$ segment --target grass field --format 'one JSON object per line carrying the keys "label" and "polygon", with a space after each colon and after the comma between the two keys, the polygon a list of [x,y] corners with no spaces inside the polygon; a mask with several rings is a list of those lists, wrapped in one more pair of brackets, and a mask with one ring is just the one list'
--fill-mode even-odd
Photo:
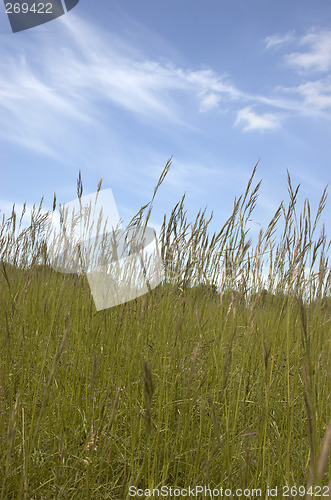
{"label": "grass field", "polygon": [[[328,258],[330,243],[324,229],[317,235],[326,201],[325,191],[317,212],[313,217],[307,200],[299,213],[296,209],[298,189],[293,189],[289,178],[289,201],[280,205],[269,225],[254,244],[250,241],[247,228],[258,197],[259,183],[255,184],[255,168],[246,191],[234,204],[233,214],[216,235],[209,234],[209,217],[201,211],[192,223],[187,221],[183,198],[164,221],[161,233],[161,250],[165,271],[164,282],[146,295],[109,309],[96,311],[86,276],[57,273],[47,263],[47,239],[43,238],[44,215],[37,208],[30,227],[16,236],[19,218],[15,213],[1,224],[0,236],[0,499],[127,499],[135,489],[206,487],[228,489],[227,498],[239,498],[238,489],[262,489],[251,493],[251,497],[269,498],[267,488],[279,488],[274,498],[283,498],[283,486],[292,486],[287,498],[323,496],[329,498],[331,464],[329,457],[331,438],[331,368],[331,276]],[[152,208],[152,202],[130,222],[141,227],[148,222]],[[155,190],[153,200],[170,166],[168,162]],[[198,489],[197,498],[218,498]],[[139,498],[148,498],[148,491],[142,491]],[[178,497],[177,491],[167,498]]]}

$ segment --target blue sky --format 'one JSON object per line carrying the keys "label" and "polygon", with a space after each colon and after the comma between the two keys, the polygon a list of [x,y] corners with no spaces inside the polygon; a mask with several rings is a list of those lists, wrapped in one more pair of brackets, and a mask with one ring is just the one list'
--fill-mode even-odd
{"label": "blue sky", "polygon": [[[331,70],[331,3],[320,0],[267,1],[263,0],[100,0],[96,2],[81,0],[75,8],[60,18],[36,28],[12,34],[2,2],[0,6],[0,210],[9,216],[13,202],[20,209],[24,202],[31,206],[45,196],[44,208],[51,209],[54,191],[61,204],[76,198],[76,179],[81,168],[84,194],[94,192],[102,176],[104,188],[111,188],[121,217],[127,222],[141,206],[150,200],[156,182],[168,158],[173,155],[172,168],[157,197],[151,223],[158,226],[185,192],[188,212],[192,219],[201,207],[214,212],[213,231],[219,229],[232,211],[234,198],[244,190],[255,163],[260,160],[256,180],[262,179],[262,187],[254,215],[253,232],[266,225],[282,200],[287,200],[287,168],[295,185],[301,183],[301,203],[307,196],[315,209],[324,188],[330,181]],[[330,202],[323,213],[327,231],[331,222]]]}

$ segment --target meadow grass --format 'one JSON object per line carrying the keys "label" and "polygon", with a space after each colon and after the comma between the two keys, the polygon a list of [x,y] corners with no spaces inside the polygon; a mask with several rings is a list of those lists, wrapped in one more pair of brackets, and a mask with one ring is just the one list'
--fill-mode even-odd
{"label": "meadow grass", "polygon": [[[57,273],[49,266],[42,203],[34,211],[29,228],[21,231],[14,208],[11,217],[3,221],[0,233],[0,499],[127,499],[130,486],[153,489],[163,485],[183,487],[205,485],[211,488],[262,488],[261,498],[267,498],[266,487],[299,486],[330,486],[331,404],[330,400],[331,318],[331,277],[328,259],[330,244],[323,225],[321,234],[316,235],[326,201],[325,190],[314,218],[307,199],[299,215],[296,209],[298,188],[293,188],[288,176],[289,203],[281,203],[270,223],[254,244],[249,238],[249,221],[257,201],[260,184],[255,182],[255,167],[245,192],[234,204],[233,212],[218,233],[209,234],[210,218],[201,210],[193,222],[187,220],[183,197],[163,223],[160,238],[165,277],[161,284],[144,296],[109,309],[96,311],[86,275]],[[140,210],[130,223],[131,227],[146,227],[151,214],[154,198],[170,167],[168,162],[155,189],[152,201]],[[83,193],[80,177],[77,195]]]}

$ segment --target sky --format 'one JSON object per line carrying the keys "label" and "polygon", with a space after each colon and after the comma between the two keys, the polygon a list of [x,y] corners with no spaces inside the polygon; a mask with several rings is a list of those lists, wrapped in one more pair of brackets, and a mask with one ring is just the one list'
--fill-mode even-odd
{"label": "sky", "polygon": [[[267,1],[263,0],[110,0],[80,1],[74,9],[49,23],[13,34],[2,2],[0,8],[0,213],[9,216],[14,202],[19,213],[25,201],[29,209],[44,196],[44,210],[52,209],[54,192],[61,204],[75,199],[78,173],[81,169],[84,194],[94,193],[101,178],[103,188],[111,188],[119,214],[125,223],[152,197],[154,187],[168,159],[172,156],[172,167],[156,198],[150,224],[159,229],[164,214],[169,214],[185,192],[189,218],[193,221],[199,209],[207,207],[207,213],[214,212],[211,230],[218,231],[232,212],[234,199],[244,191],[254,166],[258,162],[256,181],[263,179],[252,225],[252,234],[268,224],[282,200],[287,201],[287,169],[294,185],[301,184],[299,206],[308,197],[315,211],[325,186],[330,182],[331,68],[331,3],[324,0]],[[330,203],[328,200],[323,216],[328,234],[331,223]]]}

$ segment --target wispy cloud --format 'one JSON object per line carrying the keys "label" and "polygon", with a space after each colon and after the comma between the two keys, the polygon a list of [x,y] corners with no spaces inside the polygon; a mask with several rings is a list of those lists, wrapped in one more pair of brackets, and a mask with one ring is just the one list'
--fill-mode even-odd
{"label": "wispy cloud", "polygon": [[[148,59],[136,49],[130,47],[112,35],[97,31],[87,23],[76,17],[75,22],[62,21],[62,45],[55,49],[53,40],[48,38],[37,50],[30,39],[24,50],[20,48],[15,57],[10,50],[5,51],[0,63],[0,81],[1,87],[0,98],[1,120],[0,134],[9,140],[45,154],[56,156],[58,144],[63,143],[63,136],[69,137],[77,123],[92,127],[100,134],[102,130],[102,119],[99,114],[100,104],[104,107],[110,105],[127,110],[138,118],[148,118],[149,122],[167,121],[185,125],[185,107],[181,96],[185,96],[185,102],[198,113],[209,111],[218,106],[220,102],[241,98],[241,93],[222,76],[209,69],[197,70],[182,68],[171,62],[161,62]],[[80,139],[72,135],[72,142]]]}
{"label": "wispy cloud", "polygon": [[297,70],[306,71],[314,71],[327,72],[331,67],[331,31],[314,28],[304,35],[296,37],[294,31],[283,34],[279,33],[268,36],[264,39],[265,50],[276,49],[291,44],[292,48],[296,47],[300,50],[292,51],[283,57],[287,65]]}
{"label": "wispy cloud", "polygon": [[253,111],[251,107],[246,107],[238,111],[236,120],[234,125],[238,125],[242,126],[244,131],[255,131],[253,130],[263,131],[275,129],[280,127],[280,120],[278,116],[274,114],[268,113],[258,115],[258,114]]}
{"label": "wispy cloud", "polygon": [[326,79],[313,82],[309,82],[302,84],[297,87],[297,91],[304,96],[305,103],[310,106],[321,110],[331,109],[331,79],[330,77]]}
{"label": "wispy cloud", "polygon": [[294,40],[294,32],[292,31],[285,34],[274,34],[270,36],[267,36],[264,40],[265,44],[265,48],[266,50],[278,48],[291,42]]}
{"label": "wispy cloud", "polygon": [[328,112],[331,108],[331,77],[324,78],[313,81],[308,81],[292,87],[279,88],[279,90],[285,93],[294,95],[300,104],[302,113],[313,116]]}
{"label": "wispy cloud", "polygon": [[217,108],[221,99],[220,95],[214,92],[212,92],[208,94],[201,100],[199,111],[202,112],[210,111],[211,110]]}
{"label": "wispy cloud", "polygon": [[[257,100],[266,105],[284,110],[290,116],[301,116],[326,118],[330,117],[331,89],[331,81],[330,76],[322,77],[317,77],[316,72],[321,73],[331,70],[331,31],[314,29],[301,36],[295,36],[293,31],[284,35],[280,34],[271,35],[264,40],[267,48],[279,47],[287,44],[291,44],[291,51],[281,57],[286,64],[284,67],[298,75],[293,77],[298,80],[298,84],[288,87],[281,85],[276,86],[272,97],[264,96],[257,97]],[[299,48],[301,51],[294,51],[293,48]]]}
{"label": "wispy cloud", "polygon": [[291,66],[297,69],[308,71],[309,70],[324,72],[330,71],[331,65],[331,31],[320,30],[320,31],[315,29],[298,40],[299,45],[304,48],[299,52],[292,52],[285,57],[286,62]]}
{"label": "wispy cloud", "polygon": [[[105,143],[118,142],[116,132],[116,109],[126,110],[133,117],[156,127],[165,123],[186,128],[192,127],[192,115],[198,123],[199,113],[208,113],[222,109],[236,113],[235,124],[245,131],[277,130],[281,124],[281,117],[274,113],[275,109],[282,110],[290,115],[315,113],[328,110],[330,101],[330,82],[301,82],[295,87],[288,89],[277,86],[270,95],[263,93],[248,94],[233,83],[230,78],[209,68],[200,69],[183,67],[171,61],[152,60],[136,46],[129,45],[121,38],[94,26],[72,14],[69,20],[67,15],[58,21],[59,31],[56,45],[53,37],[42,37],[43,43],[39,43],[37,37],[27,37],[25,46],[12,47],[4,44],[2,48],[3,54],[0,60],[0,137],[26,148],[62,161],[71,157],[73,162],[79,161],[77,151],[84,151],[84,136],[93,133],[97,145],[103,148]],[[307,48],[306,52],[290,52],[285,59],[290,67],[328,69],[331,65],[331,32],[314,30],[300,39],[295,38],[293,33],[271,35],[264,40],[267,49],[277,48],[293,42]],[[263,104],[265,112],[261,115],[252,109],[257,104]]]}

